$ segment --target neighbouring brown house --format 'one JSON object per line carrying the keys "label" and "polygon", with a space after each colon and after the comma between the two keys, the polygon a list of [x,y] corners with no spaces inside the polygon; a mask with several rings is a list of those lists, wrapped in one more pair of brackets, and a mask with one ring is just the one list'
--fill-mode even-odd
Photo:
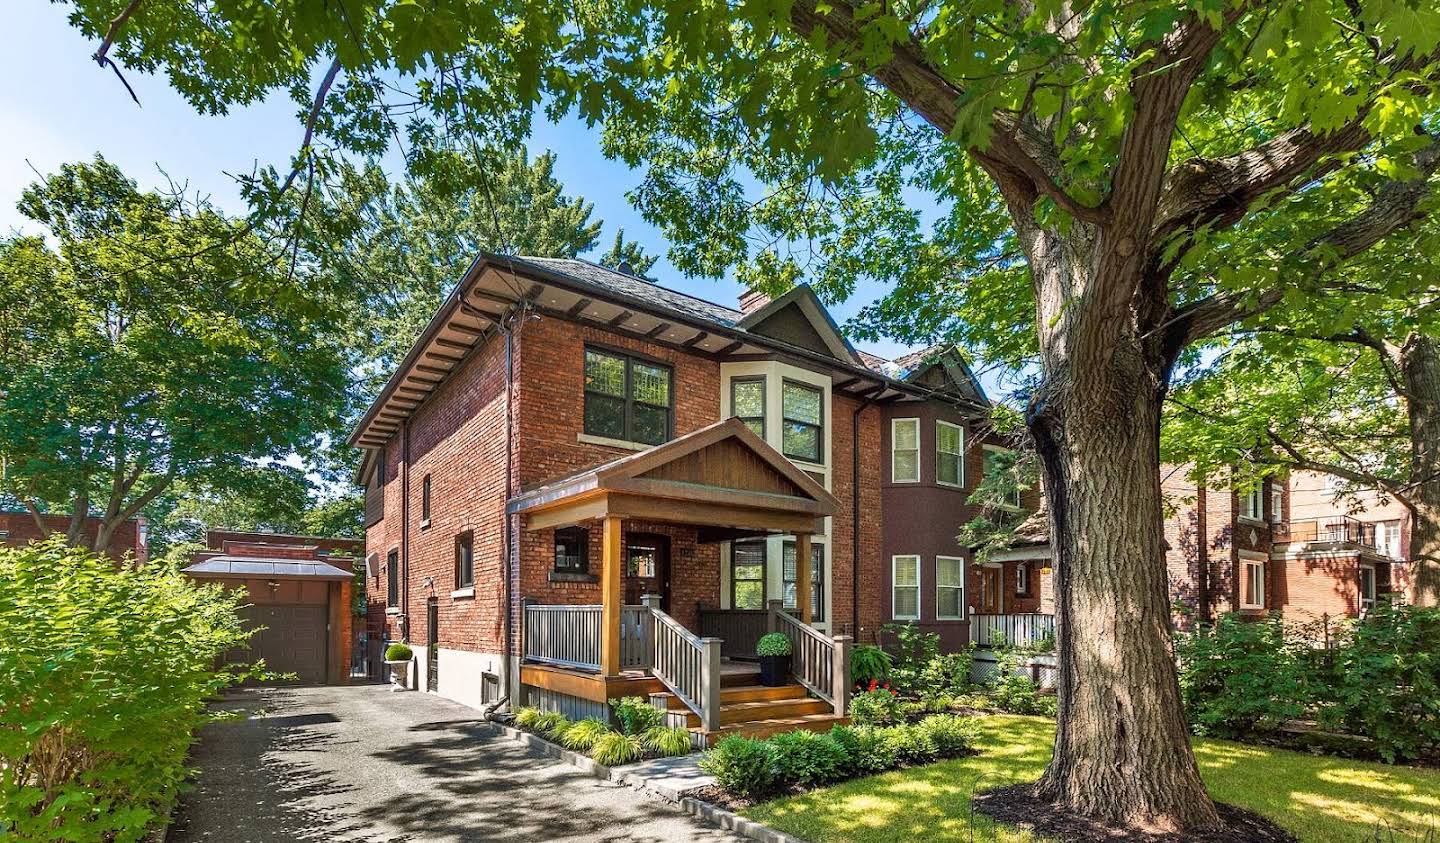
{"label": "neighbouring brown house", "polygon": [[[36,522],[36,517],[27,511],[0,511],[0,546],[18,547],[54,534],[66,535],[71,521],[69,514],[47,513],[39,516],[44,528]],[[118,560],[128,557],[141,564],[148,562],[147,523],[143,517],[135,517],[121,524],[114,532],[108,554]],[[93,516],[88,516],[81,529],[84,547],[91,546],[103,519]]]}
{"label": "neighbouring brown house", "polygon": [[[1161,489],[1166,501],[1165,535],[1172,605],[1179,628],[1226,613],[1259,618],[1278,612],[1295,623],[1360,616],[1381,595],[1395,590],[1392,585],[1404,569],[1404,521],[1377,506],[1374,520],[1362,520],[1346,509],[1319,475],[1296,473],[1285,479],[1271,479],[1258,489],[1243,494],[1229,488],[1198,485],[1188,478],[1189,465],[1166,465],[1161,467]],[[1052,557],[1046,525],[1032,523],[1009,551],[994,555],[994,559],[1035,561],[1048,567]],[[1053,605],[1039,610],[1053,613]]]}
{"label": "neighbouring brown house", "polygon": [[[853,349],[807,286],[774,300],[751,292],[735,310],[679,293],[634,275],[578,260],[481,255],[448,297],[350,438],[366,452],[357,479],[365,487],[369,628],[374,639],[409,640],[417,655],[410,683],[473,706],[537,704],[579,715],[604,714],[607,699],[631,693],[663,693],[677,722],[688,722],[703,739],[730,728],[757,732],[832,721],[846,705],[845,652],[852,640],[871,641],[889,619],[916,620],[958,645],[968,640],[972,610],[987,575],[977,573],[953,537],[971,514],[965,501],[984,473],[987,441],[977,432],[991,405],[958,352],[941,347],[891,362]],[[755,691],[753,669],[743,664],[759,636],[772,627],[793,637],[796,684],[784,690]]]}
{"label": "neighbouring brown house", "polygon": [[221,583],[246,590],[248,604],[243,611],[245,622],[258,628],[248,649],[227,654],[229,660],[250,661],[263,658],[271,670],[295,674],[301,682],[313,684],[345,684],[350,677],[355,613],[352,604],[354,581],[363,551],[363,540],[302,536],[268,533],[211,530],[206,534],[207,549],[195,552],[184,572],[196,580]]}

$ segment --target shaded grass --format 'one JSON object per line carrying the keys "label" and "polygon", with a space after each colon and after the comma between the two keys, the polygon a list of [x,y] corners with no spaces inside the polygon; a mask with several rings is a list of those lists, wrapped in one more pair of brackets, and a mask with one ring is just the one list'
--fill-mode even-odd
{"label": "shaded grass", "polygon": [[[871,843],[917,840],[1029,842],[1033,837],[970,812],[970,794],[1038,778],[1050,758],[1055,724],[1043,718],[996,715],[978,719],[977,755],[856,780],[750,807],[743,814],[794,835],[811,840]],[[1214,799],[1253,810],[1282,825],[1308,843],[1371,840],[1420,840],[1432,830],[1440,841],[1440,770],[1385,765],[1198,738],[1194,743],[1203,777]]]}

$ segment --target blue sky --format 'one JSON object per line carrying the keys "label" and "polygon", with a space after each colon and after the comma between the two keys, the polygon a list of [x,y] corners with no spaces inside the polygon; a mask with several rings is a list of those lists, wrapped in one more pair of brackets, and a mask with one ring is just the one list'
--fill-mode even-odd
{"label": "blue sky", "polygon": [[[299,144],[302,131],[295,105],[282,96],[223,115],[200,115],[169,88],[165,78],[126,73],[142,104],[136,107],[116,78],[89,59],[96,46],[67,24],[65,8],[37,0],[8,2],[5,14],[4,49],[0,51],[0,77],[9,81],[0,91],[0,233],[24,225],[14,205],[24,187],[66,162],[103,154],[146,187],[165,185],[167,176],[235,211],[242,209],[232,175],[273,164],[283,169]],[[602,249],[618,227],[662,259],[650,273],[661,283],[720,303],[733,304],[741,288],[735,282],[684,278],[663,257],[666,245],[659,231],[644,221],[623,196],[640,178],[621,163],[609,161],[600,153],[598,133],[573,120],[558,124],[539,124],[531,144],[532,151],[554,150],[557,154],[556,173],[570,193],[594,202],[596,216],[605,221]],[[883,291],[876,284],[862,285],[851,300],[833,308],[838,322],[843,322]],[[865,344],[866,349],[888,357],[906,350],[895,343]]]}

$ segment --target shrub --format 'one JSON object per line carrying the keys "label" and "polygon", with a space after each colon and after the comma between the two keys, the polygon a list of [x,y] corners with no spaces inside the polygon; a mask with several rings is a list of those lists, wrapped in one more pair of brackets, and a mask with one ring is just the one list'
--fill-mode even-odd
{"label": "shrub", "polygon": [[756,650],[757,655],[763,657],[791,655],[792,650],[791,643],[788,637],[781,633],[773,632],[762,636],[757,643]]}
{"label": "shrub", "polygon": [[612,731],[600,736],[595,742],[591,751],[591,756],[597,763],[607,766],[614,766],[639,760],[643,755],[643,748],[639,737]]}
{"label": "shrub", "polygon": [[884,730],[873,726],[863,725],[853,729],[857,747],[853,754],[853,760],[857,771],[864,773],[877,773],[894,768],[897,764],[896,747],[884,739]]}
{"label": "shrub", "polygon": [[861,754],[863,747],[862,741],[858,731],[861,727],[842,725],[833,726],[828,735],[844,752],[844,767],[842,771],[842,777],[850,777],[862,772]]}
{"label": "shrub", "polygon": [[390,643],[385,652],[385,659],[388,661],[410,661],[413,657],[413,652],[409,646],[401,642]]}
{"label": "shrub", "polygon": [[731,735],[720,740],[701,760],[700,766],[703,771],[715,777],[717,784],[733,795],[744,798],[748,798],[769,792],[776,784],[775,751],[768,742],[735,735]]}
{"label": "shrub", "polygon": [[1287,720],[1302,716],[1314,692],[1294,648],[1286,643],[1282,619],[1276,617],[1263,621],[1246,621],[1234,615],[1224,615],[1213,627],[1201,626],[1176,638],[1176,651],[1183,702],[1191,727],[1197,734],[1236,737],[1271,730]]}
{"label": "shrub", "polygon": [[563,732],[557,736],[560,743],[570,749],[583,752],[589,752],[600,737],[612,731],[611,727],[606,723],[597,719],[590,718],[571,723]]}
{"label": "shrub", "polygon": [[0,830],[0,836],[16,840],[137,840],[171,812],[195,729],[213,718],[204,701],[239,678],[264,676],[254,668],[216,667],[226,652],[245,645],[250,637],[236,613],[244,594],[197,583],[161,562],[139,568],[69,547],[56,539],[19,548],[0,548]]}
{"label": "shrub", "polygon": [[1334,665],[1328,686],[1319,693],[1322,699],[1321,723],[1371,738],[1377,751],[1388,761],[1419,758],[1440,753],[1440,609],[1390,605],[1389,601],[1378,601],[1373,611],[1355,626],[1347,641],[1334,654]]}
{"label": "shrub", "polygon": [[662,725],[664,717],[663,713],[650,705],[647,699],[637,696],[633,696],[620,699],[613,699],[609,701],[614,716],[623,734],[631,736],[637,736],[651,729]]}
{"label": "shrub", "polygon": [[891,623],[882,627],[882,632],[888,632],[895,637],[894,655],[888,675],[891,685],[906,693],[918,693],[922,688],[922,672],[926,665],[939,655],[939,634],[922,632],[914,623]]}
{"label": "shrub", "polygon": [[516,709],[514,715],[514,723],[519,728],[528,731],[534,731],[536,722],[545,713],[537,708],[529,707],[523,707]]}
{"label": "shrub", "polygon": [[938,714],[928,716],[914,727],[928,736],[929,741],[935,745],[938,754],[944,758],[963,754],[969,750],[977,734],[975,722],[971,719],[953,715]]}
{"label": "shrub", "polygon": [[914,691],[922,696],[941,694],[959,694],[965,692],[970,686],[970,676],[973,664],[974,646],[973,641],[959,652],[933,656],[920,667]]}
{"label": "shrub", "polygon": [[888,690],[878,689],[855,694],[852,698],[850,709],[851,718],[855,723],[865,725],[888,725],[898,721],[900,714],[900,704],[895,694]]}
{"label": "shrub", "polygon": [[896,763],[919,764],[934,760],[939,754],[938,748],[930,734],[917,725],[904,724],[877,729],[879,740],[894,757]]}
{"label": "shrub", "polygon": [[535,720],[531,730],[544,737],[553,737],[558,739],[571,724],[569,720],[562,714],[557,712],[546,712],[539,715]]}
{"label": "shrub", "polygon": [[684,755],[690,752],[692,745],[690,732],[686,728],[676,727],[670,728],[658,726],[646,730],[641,736],[641,743],[645,750],[663,756],[673,756]]}
{"label": "shrub", "polygon": [[864,684],[883,682],[887,678],[892,662],[890,655],[877,645],[859,644],[853,647],[850,658],[852,677],[857,683]]}
{"label": "shrub", "polygon": [[768,740],[773,749],[777,780],[786,784],[806,787],[836,780],[842,777],[850,765],[850,760],[844,746],[829,736],[801,730],[778,734]]}
{"label": "shrub", "polygon": [[996,706],[1002,710],[1012,713],[1026,715],[1043,715],[1054,716],[1056,712],[1056,701],[1053,696],[1042,694],[1040,686],[1030,677],[1014,673],[999,673],[990,687],[991,696]]}

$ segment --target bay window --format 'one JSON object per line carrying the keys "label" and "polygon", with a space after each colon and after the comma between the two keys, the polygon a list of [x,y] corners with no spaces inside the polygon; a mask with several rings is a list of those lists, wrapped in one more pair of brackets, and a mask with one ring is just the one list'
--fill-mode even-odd
{"label": "bay window", "polygon": [[782,385],[782,451],[786,457],[814,463],[823,463],[822,456],[824,421],[823,392],[820,388],[786,379]]}
{"label": "bay window", "polygon": [[766,383],[763,377],[756,378],[736,378],[731,381],[731,416],[738,418],[763,439],[766,435]]}
{"label": "bay window", "polygon": [[901,483],[913,483],[919,481],[919,454],[920,450],[918,418],[898,418],[891,421],[892,471],[892,482]]}
{"label": "bay window", "polygon": [[892,558],[892,618],[896,620],[920,620],[920,557],[916,555],[897,555]]}
{"label": "bay window", "polygon": [[936,480],[938,484],[963,488],[964,482],[963,456],[964,444],[964,429],[960,426],[946,421],[936,420]]}
{"label": "bay window", "polygon": [[936,560],[936,619],[957,620],[963,619],[965,615],[964,578],[964,560],[957,557],[938,556]]}
{"label": "bay window", "polygon": [[[811,582],[808,590],[811,603],[812,620],[818,622],[824,620],[824,588],[825,544],[813,543],[811,547]],[[782,573],[783,589],[783,606],[788,609],[798,609],[798,571],[796,543],[787,539],[783,545]]]}

